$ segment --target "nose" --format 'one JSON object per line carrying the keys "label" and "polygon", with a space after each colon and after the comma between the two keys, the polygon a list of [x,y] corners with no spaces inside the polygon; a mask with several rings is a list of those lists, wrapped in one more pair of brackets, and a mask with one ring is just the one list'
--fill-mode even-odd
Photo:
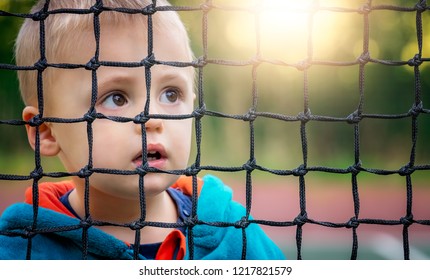
{"label": "nose", "polygon": [[[145,119],[146,117],[145,127],[146,131],[149,132],[162,132],[164,128],[164,120],[161,118],[151,117],[151,115],[156,115],[158,110],[154,109],[155,106],[151,104],[150,109],[150,114],[149,116],[145,117],[143,112],[140,114],[141,118]],[[141,133],[141,124],[139,123],[135,125],[137,133]]]}
{"label": "nose", "polygon": [[163,119],[157,118],[151,118],[153,117],[149,118],[145,124],[145,128],[147,132],[162,132],[163,128]]}
{"label": "nose", "polygon": [[[158,118],[148,117],[145,123],[145,130],[148,132],[162,132],[163,130],[164,125],[163,124],[163,119]],[[142,128],[140,123],[136,123],[135,126],[136,133],[141,134],[142,131],[141,130]]]}

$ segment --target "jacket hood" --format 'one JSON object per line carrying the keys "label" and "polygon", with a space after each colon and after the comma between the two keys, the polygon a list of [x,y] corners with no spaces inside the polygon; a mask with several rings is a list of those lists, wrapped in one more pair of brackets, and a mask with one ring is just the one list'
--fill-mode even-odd
{"label": "jacket hood", "polygon": [[[82,223],[79,219],[70,217],[69,216],[43,207],[38,207],[35,227],[36,231],[42,233],[35,236],[33,243],[33,247],[43,248],[46,244],[48,249],[51,242],[46,242],[45,238],[42,238],[44,232],[51,232],[51,239],[61,241],[64,246],[56,246],[59,250],[58,254],[63,251],[70,251],[65,255],[70,255],[73,251],[82,252],[83,245],[83,234]],[[88,244],[88,253],[97,256],[104,256],[105,258],[122,259],[132,259],[132,253],[127,253],[129,247],[123,242],[113,237],[94,227],[87,228]],[[32,205],[25,203],[17,203],[8,208],[4,213],[0,222],[0,230],[9,231],[21,234],[25,234],[27,228],[32,228],[34,214]],[[82,253],[71,255],[72,259],[82,257]],[[68,242],[63,241],[68,238]]]}

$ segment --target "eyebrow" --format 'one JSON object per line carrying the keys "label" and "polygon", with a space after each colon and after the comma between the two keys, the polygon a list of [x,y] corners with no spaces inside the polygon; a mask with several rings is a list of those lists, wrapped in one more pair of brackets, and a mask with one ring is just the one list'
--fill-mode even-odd
{"label": "eyebrow", "polygon": [[[178,82],[182,84],[187,85],[188,83],[188,79],[191,79],[191,88],[193,80],[190,73],[184,69],[182,69],[186,71],[177,71],[178,67],[164,66],[167,68],[160,69],[157,71],[151,71],[151,84],[155,81],[159,83]],[[129,74],[129,72],[123,72],[119,70],[113,74],[109,74],[111,71],[107,71],[105,75],[98,75],[98,80],[97,84],[98,88],[98,94],[107,90],[110,85],[121,85],[125,84],[129,85],[135,83],[136,77],[137,76]],[[140,79],[145,79],[145,75],[143,71]]]}
{"label": "eyebrow", "polygon": [[163,81],[175,81],[177,80],[185,82],[187,81],[187,77],[184,75],[180,75],[169,73],[167,74],[161,74],[163,75],[159,78]]}
{"label": "eyebrow", "polygon": [[102,79],[99,74],[97,83],[98,89],[98,91],[101,92],[105,91],[109,84],[129,84],[133,82],[133,78],[128,74],[124,73],[115,73],[115,74],[108,75],[110,74],[105,75]]}
{"label": "eyebrow", "polygon": [[[192,76],[189,72],[189,70],[185,68],[181,68],[170,66],[164,66],[162,70],[161,68],[160,71],[157,71],[157,78],[161,81],[176,81],[174,80],[180,81],[186,83],[190,78],[192,83],[194,77],[189,77]],[[185,71],[176,71],[180,69]],[[166,68],[164,70],[164,67],[168,67]]]}

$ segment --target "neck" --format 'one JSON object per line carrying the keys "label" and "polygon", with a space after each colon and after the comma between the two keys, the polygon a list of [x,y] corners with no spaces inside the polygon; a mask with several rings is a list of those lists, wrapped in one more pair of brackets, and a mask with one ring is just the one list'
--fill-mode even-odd
{"label": "neck", "polygon": [[[135,239],[136,231],[129,228],[118,225],[128,224],[141,219],[142,217],[141,209],[139,200],[124,199],[110,196],[95,189],[91,189],[89,200],[89,213],[93,220],[101,221],[116,224],[115,226],[99,226],[98,228],[103,231],[114,236],[119,239],[129,243],[134,243]],[[173,223],[177,222],[178,217],[175,203],[167,192],[168,191],[164,191],[156,195],[146,197],[144,219],[146,221]],[[170,233],[171,228],[145,227],[140,230],[142,244],[155,243],[163,241],[166,236]],[[76,188],[69,196],[70,203],[72,207],[81,218],[85,218],[85,208],[84,191],[80,188]]]}

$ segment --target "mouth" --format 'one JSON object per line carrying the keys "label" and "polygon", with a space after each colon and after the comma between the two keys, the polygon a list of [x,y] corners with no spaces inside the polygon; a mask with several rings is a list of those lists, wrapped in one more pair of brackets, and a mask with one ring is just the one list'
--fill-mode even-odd
{"label": "mouth", "polygon": [[147,160],[150,161],[160,160],[162,157],[161,153],[157,151],[149,151],[147,154]]}
{"label": "mouth", "polygon": [[[162,168],[167,159],[167,154],[165,151],[163,146],[158,144],[156,145],[148,145],[146,153],[146,159],[150,167],[161,168]],[[136,167],[142,165],[143,161],[143,155],[142,151],[134,158],[133,162]]]}

